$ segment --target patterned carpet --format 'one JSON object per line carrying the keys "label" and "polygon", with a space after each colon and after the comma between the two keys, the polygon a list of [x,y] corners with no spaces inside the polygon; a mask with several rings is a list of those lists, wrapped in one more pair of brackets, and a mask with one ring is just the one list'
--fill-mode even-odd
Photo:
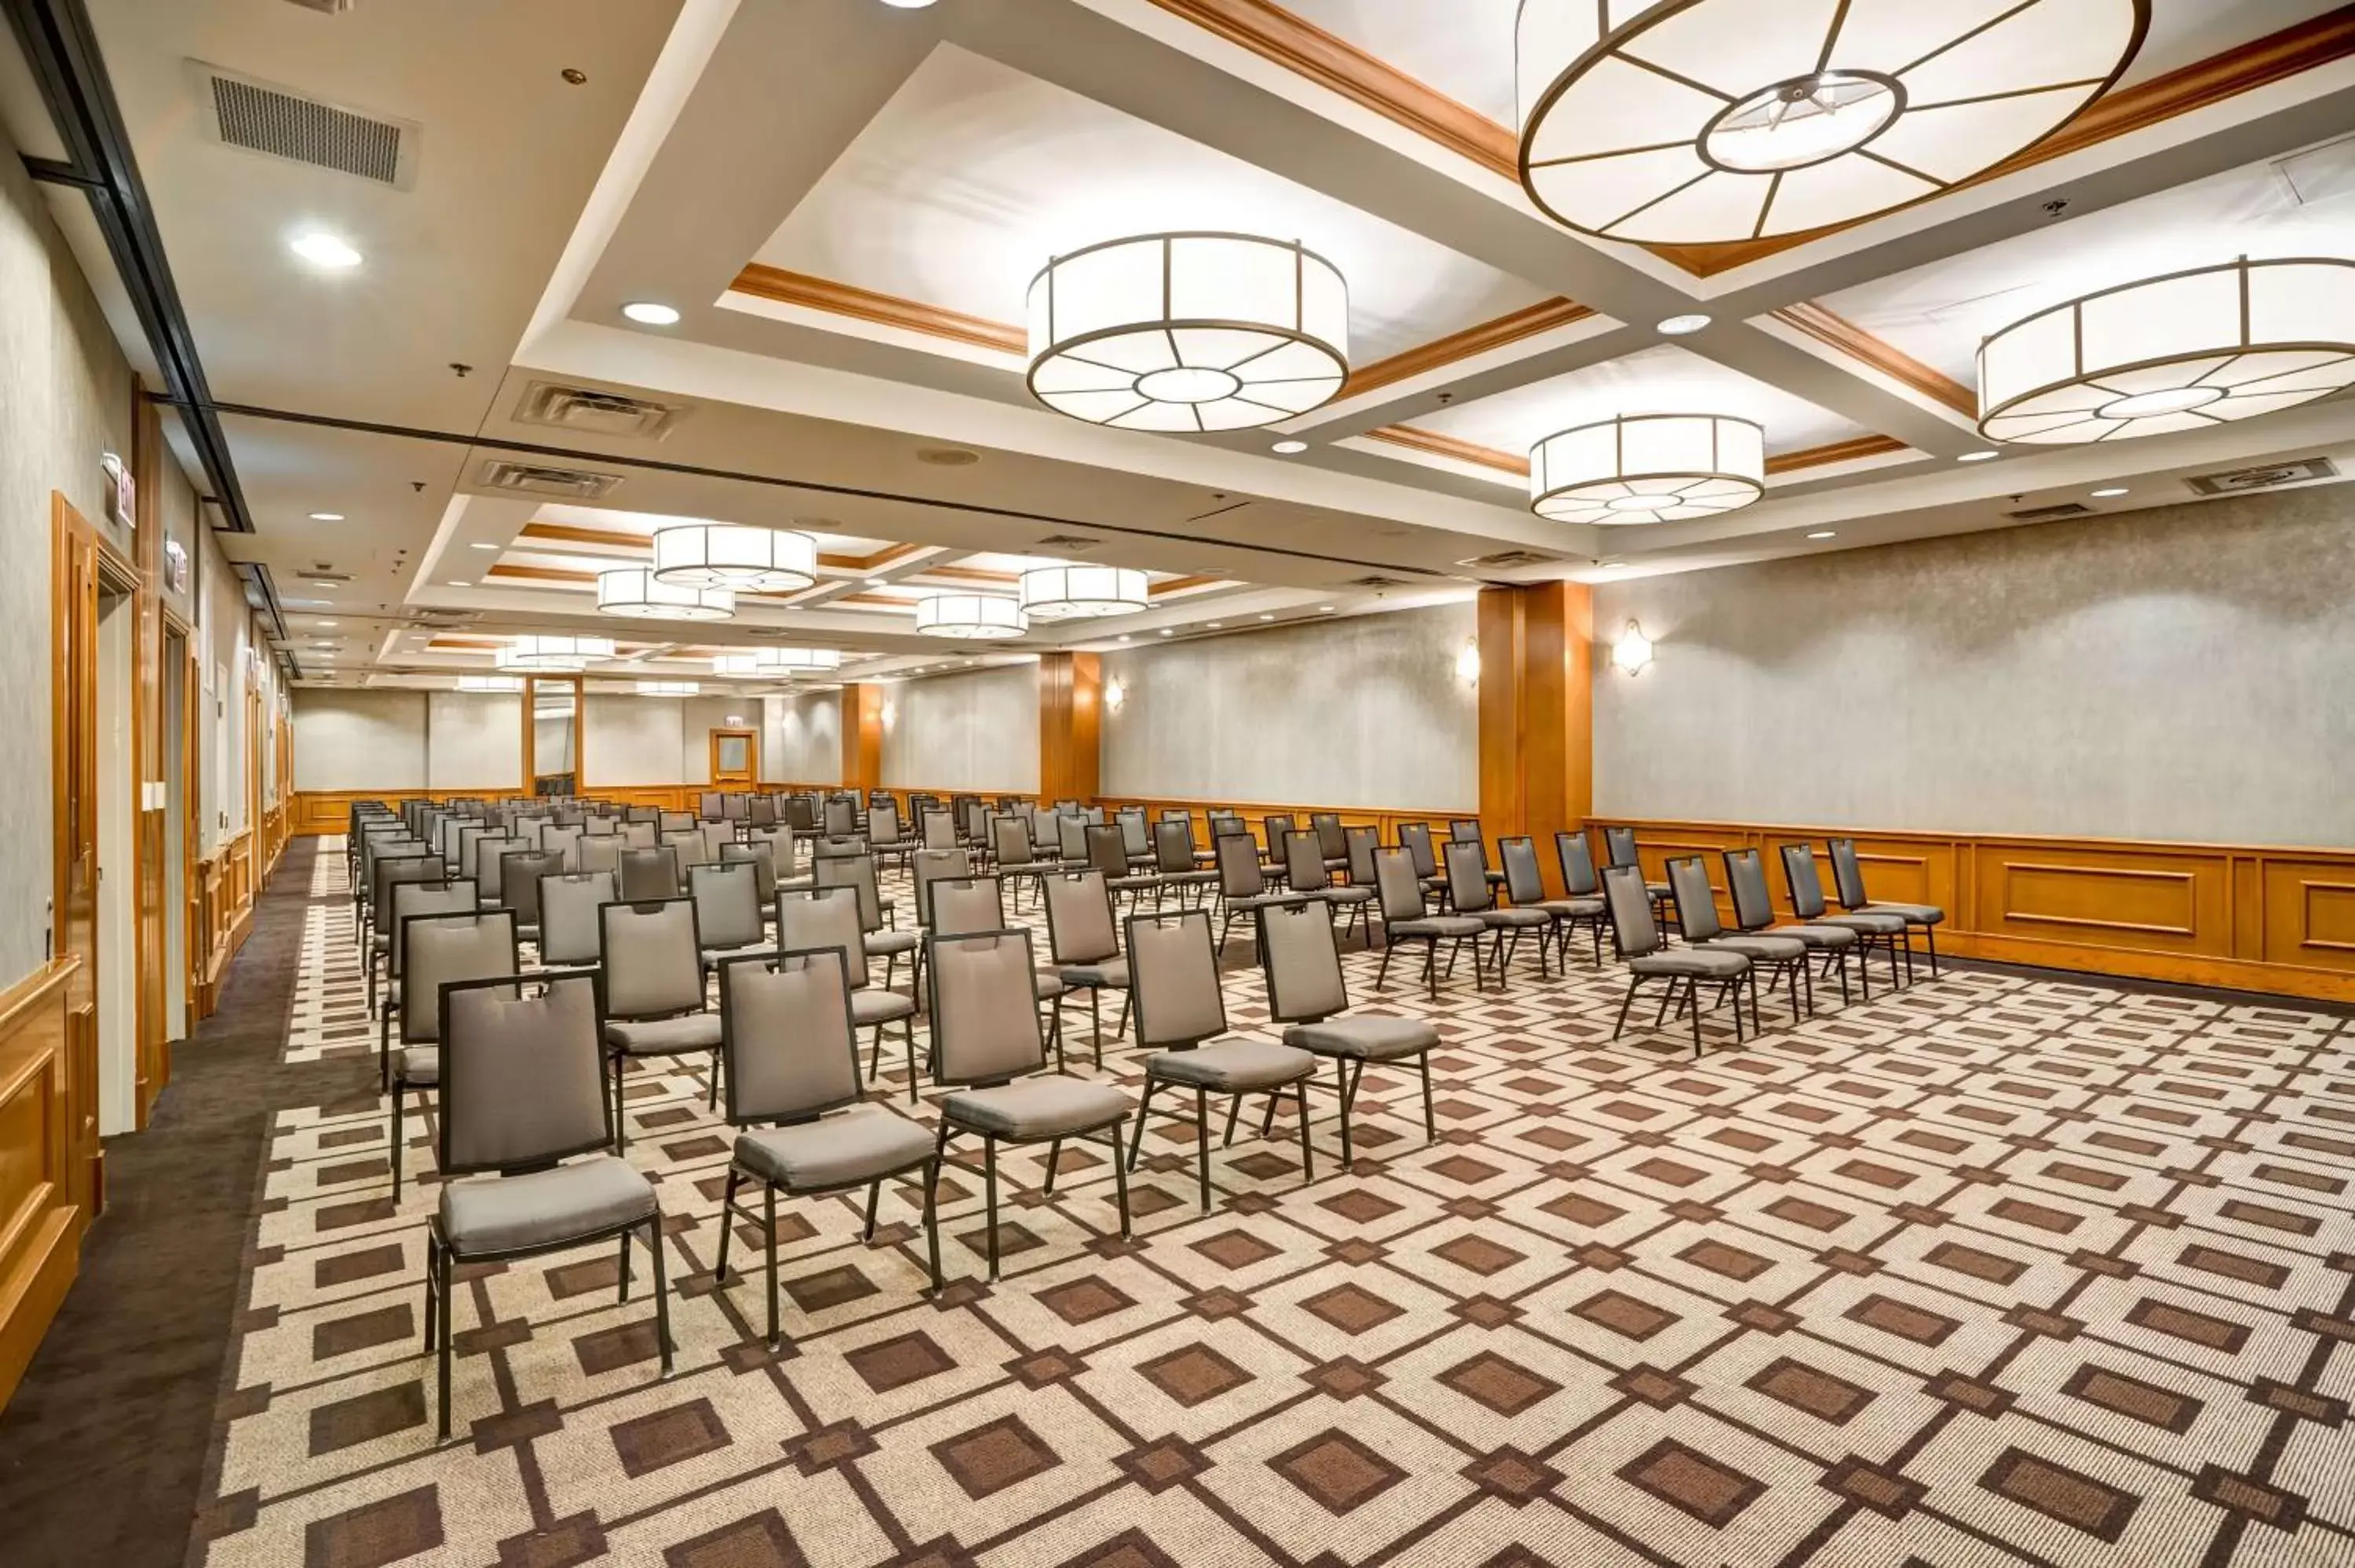
{"label": "patterned carpet", "polygon": [[[351,1568],[389,1563],[932,1564],[1819,1564],[1830,1568],[2355,1564],[2355,1037],[2340,1017],[1966,971],[1818,1017],[1739,1049],[1722,1029],[1696,1065],[1682,1036],[1608,1042],[1623,983],[1607,969],[1540,984],[1525,964],[1508,993],[1442,992],[1437,1143],[1424,1143],[1412,1079],[1369,1074],[1354,1171],[1339,1173],[1329,1075],[1316,1101],[1317,1181],[1304,1187],[1286,1125],[1217,1160],[1215,1212],[1196,1211],[1188,1126],[1158,1121],[1135,1189],[1138,1241],[1120,1244],[1101,1150],[1067,1151],[1058,1193],[1042,1199],[1036,1155],[1012,1155],[1005,1281],[983,1284],[977,1175],[954,1171],[943,1187],[944,1296],[926,1298],[913,1192],[887,1195],[877,1244],[861,1245],[848,1199],[781,1206],[787,1345],[764,1350],[759,1279],[712,1289],[727,1129],[704,1112],[698,1073],[634,1074],[631,1158],[658,1181],[669,1224],[678,1371],[658,1383],[645,1294],[617,1306],[610,1247],[462,1274],[453,1444],[437,1449],[420,1319],[431,1126],[411,1118],[410,1188],[390,1202],[381,1106],[371,1097],[281,1111],[196,1563]],[[288,1053],[373,1054],[338,853],[320,853]],[[1410,976],[1376,998],[1369,955],[1348,959],[1359,1006],[1423,1012]],[[1228,1011],[1243,1034],[1265,1018],[1257,971],[1231,971]]]}

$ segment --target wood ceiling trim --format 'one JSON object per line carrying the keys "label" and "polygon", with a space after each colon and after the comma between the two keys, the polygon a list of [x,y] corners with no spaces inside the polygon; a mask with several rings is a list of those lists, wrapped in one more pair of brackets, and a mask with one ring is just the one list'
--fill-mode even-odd
{"label": "wood ceiling trim", "polygon": [[1345,397],[1365,393],[1593,316],[1597,313],[1567,298],[1554,297],[1353,370],[1338,396]]}
{"label": "wood ceiling trim", "polygon": [[825,312],[1015,355],[1028,354],[1027,332],[1022,328],[833,281],[753,262],[743,268],[730,285],[731,291],[778,302]]}
{"label": "wood ceiling trim", "polygon": [[[517,539],[588,545],[642,550],[650,546],[650,535],[623,531],[598,529],[556,523],[535,522],[523,526]],[[893,544],[864,556],[824,551],[817,556],[819,567],[848,572],[874,571],[924,547],[911,544]]]}
{"label": "wood ceiling trim", "polygon": [[1772,317],[1926,397],[1976,420],[1978,400],[1971,390],[1934,367],[1920,362],[1815,302],[1803,302],[1774,312]]}
{"label": "wood ceiling trim", "polygon": [[1207,575],[1189,575],[1171,577],[1152,584],[1147,588],[1148,598],[1160,598],[1176,596],[1212,587],[1229,586],[1231,579]]}
{"label": "wood ceiling trim", "polygon": [[1764,473],[1773,476],[1812,468],[1862,460],[1908,450],[1907,442],[1884,435],[1871,434],[1766,457]]}
{"label": "wood ceiling trim", "polygon": [[[1527,478],[1529,470],[1526,457],[1412,426],[1393,425],[1364,432],[1368,438],[1412,450]],[[1764,471],[1775,475],[1906,450],[1906,442],[1876,433],[1767,457]]]}

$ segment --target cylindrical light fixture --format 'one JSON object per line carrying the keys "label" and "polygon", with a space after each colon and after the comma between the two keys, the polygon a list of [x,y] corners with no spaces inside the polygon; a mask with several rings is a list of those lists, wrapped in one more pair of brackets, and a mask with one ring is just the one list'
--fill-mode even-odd
{"label": "cylindrical light fixture", "polygon": [[655,577],[648,568],[633,567],[600,571],[597,579],[598,606],[601,613],[625,617],[684,620],[716,620],[730,619],[734,614],[735,596],[731,588],[693,587],[665,581]]}
{"label": "cylindrical light fixture", "polygon": [[1020,637],[1028,630],[1028,620],[1019,601],[1013,597],[990,594],[943,593],[919,599],[915,606],[915,629],[919,634],[954,640],[986,640]]}
{"label": "cylindrical light fixture", "polygon": [[525,681],[521,676],[501,675],[462,675],[457,680],[456,690],[463,693],[493,694],[519,694],[524,690]]}
{"label": "cylindrical light fixture", "polygon": [[1988,337],[1979,349],[1980,430],[1993,440],[2035,444],[2077,444],[2204,429],[2307,402],[2355,384],[2355,261],[2337,259],[2243,260],[2126,283],[2045,310]]}
{"label": "cylindrical light fixture", "polygon": [[1582,232],[1644,244],[1742,243],[1846,224],[1934,196],[2047,138],[2114,83],[2139,48],[2150,20],[2151,0],[2022,0],[1942,4],[1906,0],[1769,4],[1750,0],[1521,0],[1516,27],[1520,180],[1533,201],[1556,220]]}
{"label": "cylindrical light fixture", "polygon": [[1721,415],[1641,415],[1620,417],[1567,429],[1539,441],[1530,451],[1531,510],[1556,521],[1601,524],[1628,524],[1701,519],[1751,504],[1764,493],[1764,461],[1762,427],[1748,418]]}
{"label": "cylindrical light fixture", "polygon": [[666,697],[687,697],[697,695],[699,691],[699,683],[690,681],[660,680],[640,680],[635,683],[635,691],[638,695]]}
{"label": "cylindrical light fixture", "polygon": [[613,659],[615,646],[611,638],[566,634],[544,633],[518,635],[495,652],[495,663],[499,670],[525,673],[574,673],[583,670],[590,662]]}
{"label": "cylindrical light fixture", "polygon": [[1055,258],[1033,279],[1028,294],[1028,386],[1047,407],[1084,421],[1132,429],[1195,433],[1261,427],[1306,412],[1335,397],[1348,374],[1348,291],[1337,268],[1298,243],[1233,233],[1180,232],[1114,239]]}
{"label": "cylindrical light fixture", "polygon": [[1019,586],[1021,610],[1028,619],[1046,621],[1101,618],[1144,610],[1149,603],[1145,573],[1135,569],[1081,565],[1033,568],[1022,574]]}
{"label": "cylindrical light fixture", "polygon": [[839,649],[778,647],[713,656],[712,666],[715,674],[726,678],[774,679],[801,674],[830,672],[839,668],[843,656]]}
{"label": "cylindrical light fixture", "polygon": [[808,534],[749,525],[699,523],[667,526],[655,531],[652,540],[654,577],[667,584],[762,592],[789,591],[812,586],[816,580],[816,541]]}

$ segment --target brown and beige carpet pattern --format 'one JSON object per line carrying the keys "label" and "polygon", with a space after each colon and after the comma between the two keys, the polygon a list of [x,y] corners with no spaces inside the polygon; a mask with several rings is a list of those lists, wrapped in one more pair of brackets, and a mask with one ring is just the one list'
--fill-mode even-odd
{"label": "brown and beige carpet pattern", "polygon": [[[765,1350],[760,1275],[713,1288],[728,1129],[705,1111],[699,1071],[641,1072],[628,1086],[632,1159],[657,1181],[668,1220],[678,1370],[659,1382],[645,1289],[618,1305],[611,1248],[469,1271],[461,1287],[453,1443],[436,1447],[430,1361],[419,1350],[431,1123],[414,1118],[403,1202],[389,1199],[384,1115],[364,1101],[281,1110],[194,1562],[241,1565],[644,1563],[694,1568],[815,1564],[1821,1564],[1821,1568],[2355,1563],[2355,1036],[2339,1016],[1966,971],[1819,1015],[1739,1047],[1721,1026],[1698,1063],[1678,1036],[1608,1041],[1622,981],[1608,969],[1541,983],[1525,962],[1503,995],[1458,979],[1428,1011],[1408,975],[1375,995],[1371,956],[1350,956],[1359,1006],[1433,1016],[1440,1139],[1425,1143],[1412,1080],[1369,1074],[1353,1171],[1339,1171],[1329,1075],[1315,1102],[1318,1179],[1305,1186],[1287,1124],[1219,1156],[1214,1213],[1196,1210],[1188,1126],[1158,1118],[1134,1190],[1138,1239],[1119,1242],[1103,1150],[1066,1150],[1057,1193],[1041,1197],[1036,1153],[1010,1156],[1005,1279],[984,1283],[977,1174],[955,1170],[943,1185],[944,1294],[927,1297],[913,1192],[887,1193],[878,1241],[863,1245],[849,1200],[781,1206],[787,1344]],[[373,1052],[336,853],[321,853],[289,1054]],[[1257,971],[1234,969],[1227,991],[1237,1032],[1264,1027]],[[1134,1051],[1117,1047],[1106,1067],[1134,1085]]]}

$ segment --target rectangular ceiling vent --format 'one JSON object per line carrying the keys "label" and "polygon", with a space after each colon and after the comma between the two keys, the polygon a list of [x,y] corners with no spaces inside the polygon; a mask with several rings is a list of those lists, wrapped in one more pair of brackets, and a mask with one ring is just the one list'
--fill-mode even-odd
{"label": "rectangular ceiling vent", "polygon": [[495,460],[485,463],[480,482],[485,488],[521,493],[576,500],[595,500],[606,496],[623,482],[622,476],[593,471],[534,465]]}
{"label": "rectangular ceiling vent", "polygon": [[2013,520],[2032,523],[2081,517],[2094,514],[2094,509],[2080,503],[2070,502],[2006,513],[2006,516]]}
{"label": "rectangular ceiling vent", "polygon": [[1381,575],[1369,575],[1338,585],[1348,588],[1368,591],[1384,591],[1408,586],[1406,580]]}
{"label": "rectangular ceiling vent", "polygon": [[305,582],[322,584],[347,584],[353,580],[351,574],[325,569],[315,568],[297,572],[299,579]]}
{"label": "rectangular ceiling vent", "polygon": [[2339,477],[2334,461],[2323,456],[2190,477],[2184,482],[2198,496],[2219,496],[2306,483]]}
{"label": "rectangular ceiling vent", "polygon": [[187,62],[198,84],[200,129],[218,143],[357,176],[393,189],[413,188],[421,126],[414,122],[334,105],[285,87],[253,79],[199,61]]}
{"label": "rectangular ceiling vent", "polygon": [[1072,535],[1051,535],[1037,541],[1038,547],[1067,552],[1081,550],[1093,547],[1101,543],[1100,539]]}
{"label": "rectangular ceiling vent", "polygon": [[1486,570],[1503,570],[1552,564],[1561,557],[1544,553],[1523,549],[1510,549],[1487,555],[1459,560],[1454,564],[1464,567]]}
{"label": "rectangular ceiling vent", "polygon": [[357,0],[288,0],[292,4],[305,8],[329,15],[339,15],[348,13],[357,5]]}
{"label": "rectangular ceiling vent", "polygon": [[612,392],[553,383],[532,382],[526,390],[515,414],[519,422],[556,428],[581,434],[620,439],[662,439],[689,410],[686,405],[675,405]]}

